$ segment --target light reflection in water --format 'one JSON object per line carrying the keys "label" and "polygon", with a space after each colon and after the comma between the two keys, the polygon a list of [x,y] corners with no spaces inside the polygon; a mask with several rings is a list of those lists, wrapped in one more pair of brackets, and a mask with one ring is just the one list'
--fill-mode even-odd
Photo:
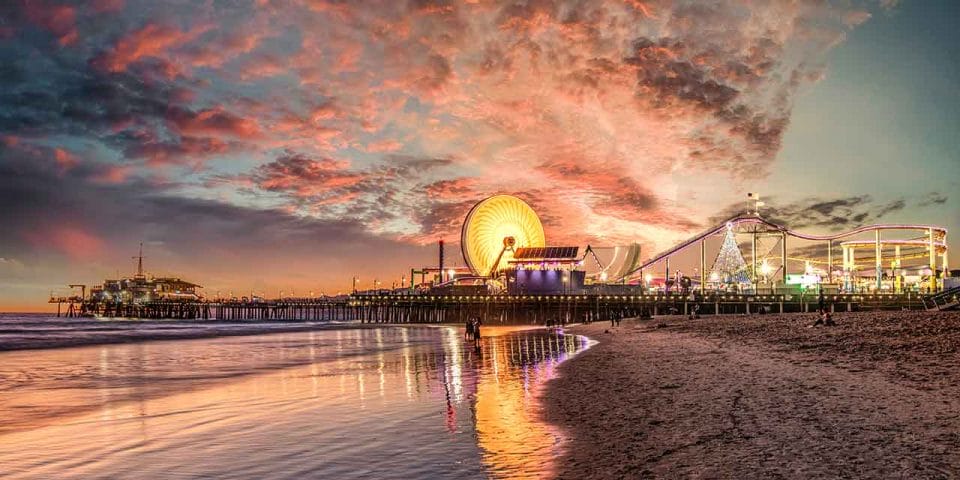
{"label": "light reflection in water", "polygon": [[249,478],[469,477],[474,476],[520,477],[546,475],[562,437],[540,420],[539,394],[561,360],[587,347],[586,338],[549,332],[487,328],[482,350],[475,351],[459,329],[422,327],[343,330],[0,353],[0,470],[6,478],[136,478],[182,476],[226,476]]}

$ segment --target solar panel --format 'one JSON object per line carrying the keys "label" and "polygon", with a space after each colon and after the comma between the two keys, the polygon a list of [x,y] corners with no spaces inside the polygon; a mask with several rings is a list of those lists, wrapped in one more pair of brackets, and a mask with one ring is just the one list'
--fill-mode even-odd
{"label": "solar panel", "polygon": [[551,246],[549,247],[522,247],[515,250],[514,255],[514,260],[567,260],[577,258],[579,247],[563,247]]}

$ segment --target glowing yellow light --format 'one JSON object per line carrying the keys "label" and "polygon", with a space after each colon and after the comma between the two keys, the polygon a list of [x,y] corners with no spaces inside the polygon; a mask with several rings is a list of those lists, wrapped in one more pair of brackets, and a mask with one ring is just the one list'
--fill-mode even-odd
{"label": "glowing yellow light", "polygon": [[476,275],[486,275],[495,269],[506,268],[512,255],[509,251],[505,253],[498,264],[494,264],[506,245],[512,243],[513,248],[528,247],[545,247],[545,237],[541,222],[531,207],[519,198],[508,195],[496,195],[480,201],[470,210],[463,224],[461,239],[461,248],[465,259],[472,272]]}
{"label": "glowing yellow light", "polygon": [[765,276],[769,275],[772,271],[772,267],[768,264],[766,260],[763,260],[760,267],[760,273]]}

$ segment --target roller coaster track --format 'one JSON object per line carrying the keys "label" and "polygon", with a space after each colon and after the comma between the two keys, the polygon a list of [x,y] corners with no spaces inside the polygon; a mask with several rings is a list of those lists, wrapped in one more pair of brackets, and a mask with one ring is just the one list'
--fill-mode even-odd
{"label": "roller coaster track", "polygon": [[946,239],[947,229],[939,226],[920,224],[879,224],[863,226],[846,232],[828,235],[810,235],[791,230],[784,226],[776,224],[756,215],[741,215],[734,216],[707,230],[671,248],[656,255],[621,277],[619,281],[625,279],[650,266],[659,262],[672,255],[693,245],[707,237],[715,235],[723,231],[729,223],[733,226],[748,225],[761,225],[769,228],[765,233],[784,233],[792,237],[812,241],[834,241],[870,231],[885,230],[919,230],[935,232],[933,244],[938,249],[946,248]]}

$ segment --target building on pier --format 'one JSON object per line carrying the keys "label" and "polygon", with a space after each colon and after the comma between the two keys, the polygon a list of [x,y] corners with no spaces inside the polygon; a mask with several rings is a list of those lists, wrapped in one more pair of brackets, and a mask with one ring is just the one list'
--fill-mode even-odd
{"label": "building on pier", "polygon": [[195,301],[201,298],[200,290],[201,286],[178,278],[164,277],[135,276],[131,278],[111,279],[104,280],[103,284],[94,286],[91,290],[91,300],[98,302],[117,302],[138,304],[154,301]]}
{"label": "building on pier", "polygon": [[513,257],[509,262],[510,268],[506,268],[507,291],[511,294],[574,294],[584,292],[585,272],[580,268],[583,264],[583,259],[578,256],[579,247],[521,247],[515,251]]}
{"label": "building on pier", "polygon": [[134,257],[137,261],[137,273],[131,277],[104,280],[103,284],[92,286],[90,293],[90,301],[94,302],[111,303],[138,304],[160,301],[197,301],[203,297],[200,292],[201,286],[175,277],[154,277],[145,273],[143,267],[143,250],[141,242],[138,256]]}

